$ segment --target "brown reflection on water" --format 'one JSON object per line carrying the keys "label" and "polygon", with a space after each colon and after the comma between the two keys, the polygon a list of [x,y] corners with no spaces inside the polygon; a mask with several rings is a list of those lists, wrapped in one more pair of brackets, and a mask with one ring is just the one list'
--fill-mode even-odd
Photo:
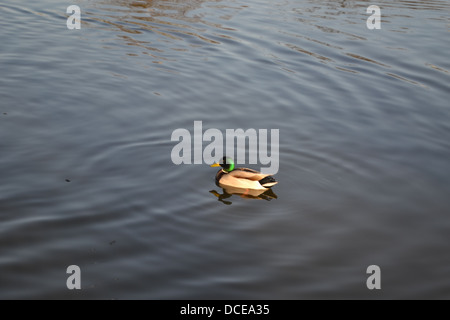
{"label": "brown reflection on water", "polygon": [[376,3],[371,0],[361,0],[357,1],[351,0],[330,0],[326,1],[318,0],[309,0],[310,3],[314,3],[319,6],[320,4],[335,8],[350,8],[367,7],[370,5],[375,4],[381,7],[388,7],[403,8],[425,10],[447,9],[450,7],[450,3],[446,0],[429,0],[425,1],[421,0],[409,0],[387,1],[380,1]]}
{"label": "brown reflection on water", "polygon": [[[100,28],[104,25],[109,29],[116,30],[130,35],[125,42],[130,45],[143,47],[148,50],[158,51],[147,42],[138,39],[130,40],[131,35],[141,35],[150,32],[158,36],[150,38],[154,41],[164,41],[175,42],[189,38],[194,38],[208,44],[220,44],[219,38],[234,39],[228,34],[223,33],[236,31],[217,22],[217,20],[229,21],[237,11],[243,8],[221,5],[222,0],[207,1],[203,0],[190,0],[186,1],[176,0],[168,1],[162,0],[154,1],[150,0],[138,1],[112,0],[103,0],[90,5],[94,6],[86,9],[87,27]],[[213,10],[218,11],[218,16],[212,21],[205,20],[208,12],[208,18]],[[174,48],[180,51],[184,48]],[[119,37],[125,39],[123,35]]]}

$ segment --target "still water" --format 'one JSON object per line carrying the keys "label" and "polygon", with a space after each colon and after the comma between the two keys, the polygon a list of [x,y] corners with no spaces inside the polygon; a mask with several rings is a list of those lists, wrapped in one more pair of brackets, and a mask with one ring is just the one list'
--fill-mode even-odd
{"label": "still water", "polygon": [[[23,2],[2,0],[0,12],[0,298],[51,299],[173,299],[450,298],[450,78],[450,1],[397,1],[239,0],[135,1],[115,0],[67,1],[45,0]],[[204,164],[175,166],[171,159],[171,133],[178,128],[193,130],[194,121],[202,121],[204,129],[280,129],[278,185],[273,188],[276,198],[248,199],[237,195],[217,197],[224,191],[214,184],[216,170]],[[371,265],[381,266],[381,290],[369,291],[366,286],[366,268]],[[82,10],[81,30],[68,30],[66,8],[75,3]],[[366,8],[373,3],[381,7],[381,30],[368,30]],[[68,290],[66,268],[72,264],[81,267],[81,290]]]}

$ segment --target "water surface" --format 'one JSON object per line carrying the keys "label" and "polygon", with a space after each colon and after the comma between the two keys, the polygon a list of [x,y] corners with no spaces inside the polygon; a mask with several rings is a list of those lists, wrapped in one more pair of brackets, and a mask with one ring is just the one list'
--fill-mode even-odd
{"label": "water surface", "polygon": [[[450,120],[449,1],[378,1],[382,14],[381,30],[367,30],[367,6],[376,3],[365,1],[263,1],[259,0],[187,1],[69,1],[43,0],[24,3],[7,0],[0,3],[0,298],[164,299],[450,298],[450,174]],[[273,190],[278,197],[270,201],[241,198],[237,194],[222,200],[213,194],[224,192],[214,184],[215,170],[205,165],[173,165],[171,133],[179,127],[193,131],[194,121],[202,121],[204,129],[280,129],[280,168],[276,177],[280,182]],[[376,263],[382,269],[382,291],[368,291],[366,268]],[[80,265],[83,290],[71,291],[66,288],[67,266]],[[82,30],[68,30],[66,8],[75,3],[82,9]]]}

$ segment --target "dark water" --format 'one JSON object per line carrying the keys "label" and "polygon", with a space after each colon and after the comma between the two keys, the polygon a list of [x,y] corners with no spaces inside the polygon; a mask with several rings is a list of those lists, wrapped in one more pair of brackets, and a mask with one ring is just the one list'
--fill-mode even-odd
{"label": "dark water", "polygon": [[[278,1],[238,0],[138,1],[104,0],[71,2],[48,0],[20,2],[3,0],[0,7],[0,299],[19,298],[174,299],[194,298],[275,299],[326,298],[450,298],[450,60],[450,3],[446,1]],[[233,194],[225,205],[210,191],[223,192],[214,183],[215,170],[205,164],[175,166],[171,159],[173,129],[186,128],[192,132],[194,121],[203,121],[203,129],[280,129],[279,183],[273,190],[279,198],[271,201],[245,199]],[[66,8],[75,3],[82,9],[82,30],[68,30]],[[372,292],[366,288],[367,266],[380,265],[382,290]],[[381,30],[366,29],[367,7],[374,3],[382,8]],[[82,289],[70,291],[66,286],[68,265],[80,266]]]}

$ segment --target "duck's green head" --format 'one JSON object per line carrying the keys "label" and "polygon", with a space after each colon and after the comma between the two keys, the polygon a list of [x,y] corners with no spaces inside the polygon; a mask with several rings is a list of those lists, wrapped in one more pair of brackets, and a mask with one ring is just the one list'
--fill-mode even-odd
{"label": "duck's green head", "polygon": [[228,172],[230,172],[234,170],[235,168],[234,160],[228,157],[224,156],[218,163],[214,163],[211,167],[222,167],[223,171]]}

